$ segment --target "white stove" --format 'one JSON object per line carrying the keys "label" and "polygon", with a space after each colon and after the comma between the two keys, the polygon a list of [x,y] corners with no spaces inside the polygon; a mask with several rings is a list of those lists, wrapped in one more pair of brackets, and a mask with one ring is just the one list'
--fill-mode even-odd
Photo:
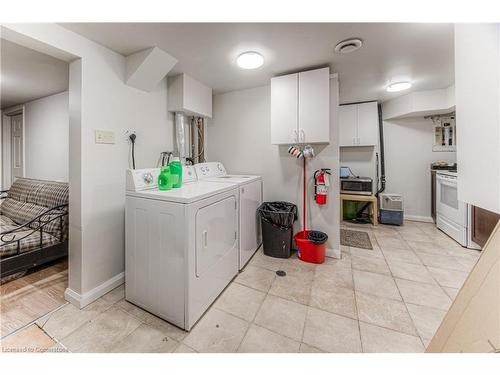
{"label": "white stove", "polygon": [[457,190],[458,182],[457,173],[448,171],[438,171],[436,174],[436,226],[463,246],[467,246],[468,238],[468,205],[464,202],[458,200],[458,195]]}
{"label": "white stove", "polygon": [[260,222],[257,213],[257,209],[262,202],[263,191],[261,176],[251,175],[239,175],[227,174],[226,170],[222,163],[218,162],[210,162],[206,163],[200,163],[195,165],[196,173],[200,182],[206,182],[230,184],[234,184],[238,185],[239,199],[239,268],[241,271],[262,243],[260,227]]}

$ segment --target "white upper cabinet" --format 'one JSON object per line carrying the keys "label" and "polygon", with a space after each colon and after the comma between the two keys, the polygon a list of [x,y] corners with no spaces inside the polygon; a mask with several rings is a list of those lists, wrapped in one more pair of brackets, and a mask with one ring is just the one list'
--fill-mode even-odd
{"label": "white upper cabinet", "polygon": [[271,144],[310,143],[329,143],[330,139],[330,77],[329,68],[325,68],[277,77],[271,79]]}
{"label": "white upper cabinet", "polygon": [[339,147],[348,146],[352,146],[356,144],[357,132],[357,105],[343,105],[339,107]]}
{"label": "white upper cabinet", "polygon": [[372,146],[378,144],[378,129],[379,125],[378,108],[377,102],[368,102],[368,103],[357,104],[357,146]]}
{"label": "white upper cabinet", "polygon": [[326,68],[299,73],[298,119],[299,129],[299,143],[329,143],[330,139],[329,108],[329,93],[330,87],[329,83],[330,77],[329,68]]}
{"label": "white upper cabinet", "polygon": [[271,83],[271,144],[288,144],[298,142],[298,73],[272,78]]}
{"label": "white upper cabinet", "polygon": [[378,107],[377,102],[367,102],[367,103],[344,105],[339,107],[339,146],[342,147],[365,146],[374,146],[378,144]]}

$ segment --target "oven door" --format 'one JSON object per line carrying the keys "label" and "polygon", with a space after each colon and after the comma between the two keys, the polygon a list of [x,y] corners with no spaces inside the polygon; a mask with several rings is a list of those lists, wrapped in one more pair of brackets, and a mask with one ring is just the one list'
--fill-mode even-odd
{"label": "oven door", "polygon": [[437,214],[463,227],[467,227],[467,206],[465,203],[458,200],[457,187],[457,177],[440,174],[437,174],[437,190],[436,194],[437,206]]}

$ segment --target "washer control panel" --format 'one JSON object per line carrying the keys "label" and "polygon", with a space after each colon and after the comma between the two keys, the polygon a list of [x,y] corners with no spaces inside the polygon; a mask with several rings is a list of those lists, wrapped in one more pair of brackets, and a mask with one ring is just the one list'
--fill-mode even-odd
{"label": "washer control panel", "polygon": [[151,168],[149,169],[128,169],[126,172],[126,187],[127,191],[137,191],[148,190],[157,187],[157,182],[160,171],[160,168]]}
{"label": "washer control panel", "polygon": [[[158,184],[158,177],[160,173],[160,168],[151,168],[147,169],[128,169],[126,172],[126,191],[140,191],[153,189],[157,188]],[[197,181],[197,178],[195,168],[192,166],[183,166],[183,184]]]}
{"label": "washer control panel", "polygon": [[199,179],[209,178],[222,176],[226,175],[226,171],[222,163],[218,162],[208,162],[206,163],[201,163],[195,164],[196,173]]}

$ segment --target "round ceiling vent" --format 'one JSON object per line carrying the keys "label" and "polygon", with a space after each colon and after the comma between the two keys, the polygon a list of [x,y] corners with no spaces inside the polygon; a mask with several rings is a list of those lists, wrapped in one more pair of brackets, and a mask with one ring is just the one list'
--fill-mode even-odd
{"label": "round ceiling vent", "polygon": [[342,41],[335,46],[335,52],[338,53],[345,54],[350,53],[360,48],[363,44],[362,40],[358,38],[352,38],[354,39],[349,39]]}

